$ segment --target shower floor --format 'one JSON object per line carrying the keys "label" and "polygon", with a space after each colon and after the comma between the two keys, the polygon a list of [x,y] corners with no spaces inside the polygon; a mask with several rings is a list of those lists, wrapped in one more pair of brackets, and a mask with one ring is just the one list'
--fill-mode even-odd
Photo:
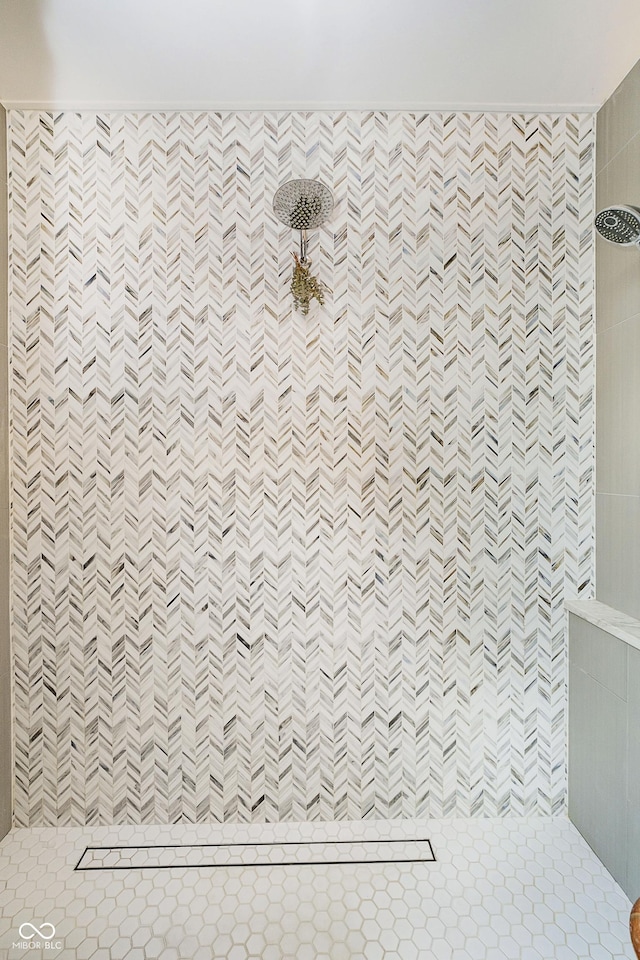
{"label": "shower floor", "polygon": [[[61,960],[219,960],[479,960],[608,960],[634,957],[627,932],[630,902],[567,818],[527,818],[311,823],[36,828],[12,831],[0,845],[0,958],[57,957]],[[220,866],[208,850],[207,866],[185,857],[179,866],[158,866],[178,848],[234,846],[234,861]],[[75,869],[88,847],[136,848],[136,859],[91,851],[93,869]],[[255,849],[287,844],[288,865],[255,861]],[[336,846],[346,842],[353,843],[353,862],[334,863]],[[388,842],[396,852],[393,859],[364,858],[362,850],[383,850]],[[153,847],[153,859],[145,867],[139,850]],[[314,862],[304,862],[304,849],[314,848]],[[427,837],[435,860],[423,856]],[[246,845],[245,865],[237,865]]]}

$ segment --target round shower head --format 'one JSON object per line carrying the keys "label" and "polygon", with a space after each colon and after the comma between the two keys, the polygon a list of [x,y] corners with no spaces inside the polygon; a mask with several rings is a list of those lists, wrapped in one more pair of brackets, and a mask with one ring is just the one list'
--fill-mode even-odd
{"label": "round shower head", "polygon": [[328,187],[316,180],[301,179],[287,181],[276,191],[273,202],[273,209],[279,220],[293,229],[302,230],[314,229],[322,224],[330,215],[333,209],[334,203],[332,194]]}
{"label": "round shower head", "polygon": [[622,245],[632,245],[640,243],[640,209],[633,206],[619,205],[603,209],[596,215],[595,224],[597,230],[608,241]]}

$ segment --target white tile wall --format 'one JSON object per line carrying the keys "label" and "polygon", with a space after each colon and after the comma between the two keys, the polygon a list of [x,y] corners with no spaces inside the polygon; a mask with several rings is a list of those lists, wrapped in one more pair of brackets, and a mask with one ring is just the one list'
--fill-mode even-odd
{"label": "white tile wall", "polygon": [[[226,820],[313,820],[559,812],[565,803],[565,651],[563,597],[588,589],[592,574],[592,307],[593,117],[378,113],[59,115],[14,111],[9,114],[13,629],[15,665],[15,821],[17,825]],[[314,269],[329,289],[325,306],[305,318],[292,312],[288,286],[296,238],[270,211],[276,187],[292,176],[319,177],[337,197],[333,219],[309,238]]]}

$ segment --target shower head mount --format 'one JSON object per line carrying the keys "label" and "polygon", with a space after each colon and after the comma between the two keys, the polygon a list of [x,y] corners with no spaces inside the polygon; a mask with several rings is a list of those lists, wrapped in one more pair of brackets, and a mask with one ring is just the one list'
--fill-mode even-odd
{"label": "shower head mount", "polygon": [[610,242],[624,246],[640,245],[640,208],[620,204],[602,209],[595,217],[595,226],[602,237]]}

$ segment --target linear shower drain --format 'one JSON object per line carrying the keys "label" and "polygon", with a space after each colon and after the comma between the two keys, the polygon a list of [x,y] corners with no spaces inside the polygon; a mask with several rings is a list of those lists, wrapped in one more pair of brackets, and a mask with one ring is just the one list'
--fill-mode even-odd
{"label": "linear shower drain", "polygon": [[108,847],[87,846],[74,869],[79,871],[92,870],[166,869],[178,868],[321,865],[368,863],[407,863],[436,861],[430,839],[415,839],[389,840],[379,839],[374,841],[322,841],[234,844],[112,846]]}

